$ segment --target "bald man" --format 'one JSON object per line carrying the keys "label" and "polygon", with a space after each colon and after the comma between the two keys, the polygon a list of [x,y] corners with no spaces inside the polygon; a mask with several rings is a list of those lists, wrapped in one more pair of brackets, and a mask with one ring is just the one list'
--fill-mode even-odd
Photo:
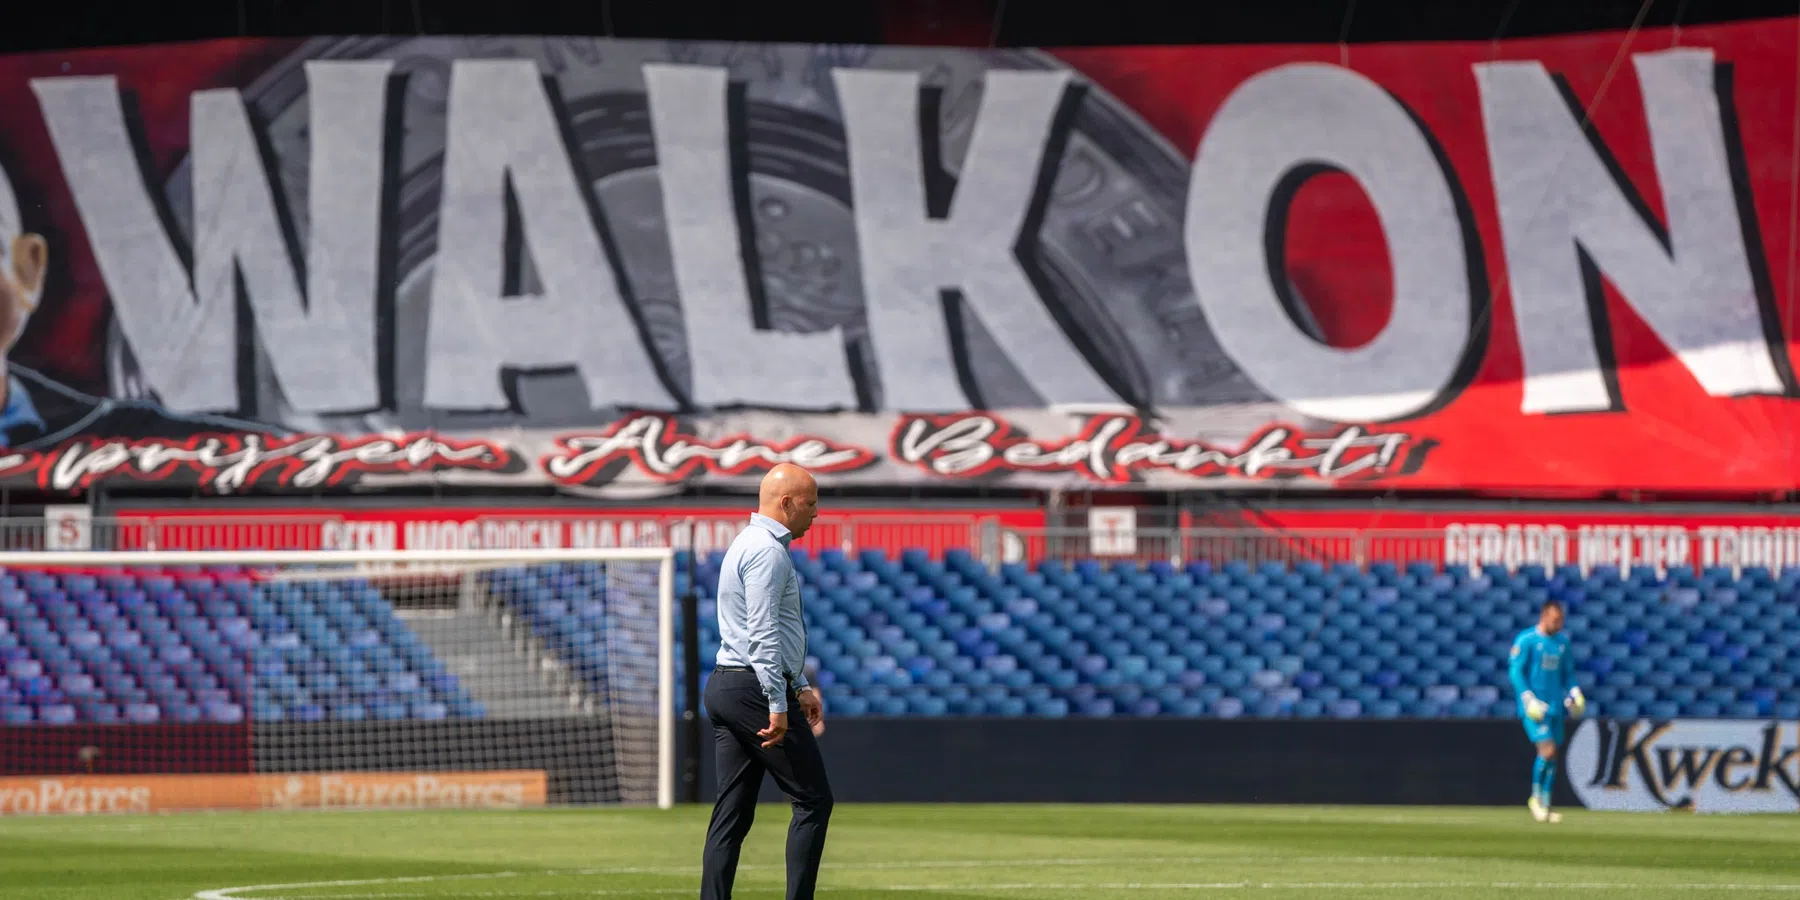
{"label": "bald man", "polygon": [[[793,812],[786,848],[788,900],[810,900],[814,895],[833,799],[815,735],[823,728],[822,706],[817,690],[808,683],[804,671],[807,638],[799,580],[788,552],[790,541],[804,535],[817,515],[818,491],[813,477],[798,466],[782,463],[771,470],[760,485],[759,508],[729,548],[722,563],[717,596],[718,627],[721,640],[715,671],[706,684],[704,703],[714,727],[718,796],[706,839],[701,900],[728,900],[731,896],[742,843],[751,828],[764,775],[769,774],[792,800]],[[804,714],[809,727],[789,727],[790,710]]]}

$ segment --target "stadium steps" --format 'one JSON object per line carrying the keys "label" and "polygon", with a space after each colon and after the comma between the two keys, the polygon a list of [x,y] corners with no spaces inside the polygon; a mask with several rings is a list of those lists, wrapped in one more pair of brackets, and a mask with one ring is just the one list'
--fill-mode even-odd
{"label": "stadium steps", "polygon": [[480,613],[403,614],[406,623],[460,681],[472,698],[485,706],[488,718],[544,718],[570,715],[573,709],[568,693],[557,689],[553,681],[504,635],[499,626]]}

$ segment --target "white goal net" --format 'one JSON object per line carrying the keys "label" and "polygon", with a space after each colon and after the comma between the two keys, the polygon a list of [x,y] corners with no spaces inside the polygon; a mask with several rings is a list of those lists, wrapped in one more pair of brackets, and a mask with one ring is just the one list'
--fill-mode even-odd
{"label": "white goal net", "polygon": [[0,798],[10,777],[73,779],[62,792],[116,782],[142,808],[489,807],[607,803],[674,804],[674,565],[670,549],[593,550],[317,552],[81,552],[0,554],[0,728],[19,752],[0,774]]}

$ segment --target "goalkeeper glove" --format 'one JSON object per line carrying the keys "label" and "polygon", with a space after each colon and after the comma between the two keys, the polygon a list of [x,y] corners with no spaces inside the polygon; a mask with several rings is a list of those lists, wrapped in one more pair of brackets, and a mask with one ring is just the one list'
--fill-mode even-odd
{"label": "goalkeeper glove", "polygon": [[1564,701],[1565,709],[1573,716],[1580,717],[1585,711],[1585,698],[1578,686],[1570,690]]}
{"label": "goalkeeper glove", "polygon": [[1525,712],[1526,716],[1534,721],[1542,721],[1548,710],[1548,705],[1528,691],[1524,696]]}

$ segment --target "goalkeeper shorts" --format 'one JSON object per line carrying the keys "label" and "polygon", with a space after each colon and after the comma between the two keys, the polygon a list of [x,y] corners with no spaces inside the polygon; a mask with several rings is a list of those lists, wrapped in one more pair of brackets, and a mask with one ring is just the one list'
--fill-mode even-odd
{"label": "goalkeeper shorts", "polygon": [[1560,746],[1564,742],[1566,719],[1559,708],[1548,711],[1543,721],[1534,721],[1528,717],[1521,715],[1521,722],[1529,739],[1534,745],[1546,741],[1552,741]]}

